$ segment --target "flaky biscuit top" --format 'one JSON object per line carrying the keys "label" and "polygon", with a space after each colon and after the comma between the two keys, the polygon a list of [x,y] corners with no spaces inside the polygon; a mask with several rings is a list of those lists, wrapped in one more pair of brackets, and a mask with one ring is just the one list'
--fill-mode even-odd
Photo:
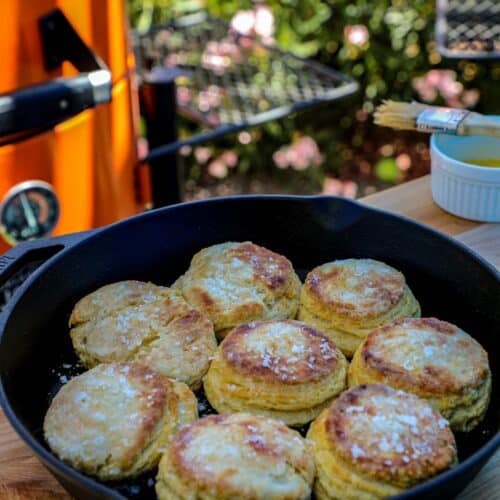
{"label": "flaky biscuit top", "polygon": [[330,339],[314,328],[294,320],[282,320],[267,322],[255,322],[237,327],[230,333],[222,343],[220,348],[225,362],[234,370],[241,374],[247,375],[253,378],[281,384],[298,384],[312,382],[323,378],[335,371],[339,358],[343,356]]}
{"label": "flaky biscuit top", "polygon": [[294,316],[297,308],[300,289],[300,283],[289,260],[283,256],[250,242],[237,243],[229,242],[211,246],[200,251],[193,258],[187,272],[176,281],[173,286],[181,290],[186,300],[191,304],[206,313],[213,320],[216,331],[228,328],[253,319],[261,319],[282,318]]}
{"label": "flaky biscuit top", "polygon": [[[100,358],[107,361],[113,361],[126,360],[136,352],[145,343],[156,337],[158,333],[164,331],[176,318],[185,317],[190,318],[192,310],[177,292],[172,291],[168,294],[150,294],[156,298],[141,304],[119,308],[109,311],[107,315],[100,313],[95,318],[80,324],[71,331],[72,336],[77,342],[81,336],[85,339],[85,349],[94,353],[96,358]],[[211,328],[208,323],[207,328]]]}
{"label": "flaky biscuit top", "polygon": [[377,329],[369,335],[360,348],[361,361],[369,370],[373,370],[399,387],[413,387],[429,393],[456,393],[481,384],[489,374],[488,355],[478,342],[455,325],[433,318],[407,318],[395,321]]}
{"label": "flaky biscuit top", "polygon": [[217,346],[212,323],[205,315],[188,304],[181,295],[180,291],[137,281],[129,280],[107,285],[91,293],[79,301],[74,308],[70,322],[72,326],[70,333],[73,345],[84,366],[90,368],[100,363],[136,361],[155,369],[163,375],[189,384],[193,389],[197,389],[201,383],[201,379],[208,369],[211,358]]}
{"label": "flaky biscuit top", "polygon": [[198,490],[220,491],[225,498],[232,498],[232,494],[239,498],[308,498],[314,473],[314,467],[311,444],[294,431],[282,424],[267,418],[240,413],[229,415],[216,415],[207,417],[185,427],[174,437],[167,452],[173,466],[184,482],[195,484]]}
{"label": "flaky biscuit top", "polygon": [[121,309],[156,302],[163,297],[167,298],[172,295],[168,288],[155,285],[151,283],[132,280],[126,280],[117,283],[113,283],[103,286],[87,295],[77,302],[72,312],[69,322],[70,327],[102,317],[108,316]]}
{"label": "flaky biscuit top", "polygon": [[328,411],[325,423],[329,444],[337,455],[363,473],[376,479],[394,484],[403,483],[414,483],[431,476],[449,467],[456,459],[456,444],[447,420],[425,402],[413,395],[379,384],[359,385],[343,393],[332,405]]}
{"label": "flaky biscuit top", "polygon": [[324,309],[323,313],[314,309],[315,313],[321,316],[326,312],[330,312],[352,318],[370,318],[384,314],[397,304],[404,295],[405,279],[402,273],[383,263],[372,259],[346,259],[339,260],[316,267],[307,275],[303,292],[311,295]]}
{"label": "flaky biscuit top", "polygon": [[119,364],[103,364],[69,381],[55,397],[45,417],[44,426],[47,441],[62,459],[77,463],[94,464],[103,466],[112,460],[118,470],[130,468],[137,457],[147,445],[164,415],[171,382],[150,369],[135,363],[121,363]]}

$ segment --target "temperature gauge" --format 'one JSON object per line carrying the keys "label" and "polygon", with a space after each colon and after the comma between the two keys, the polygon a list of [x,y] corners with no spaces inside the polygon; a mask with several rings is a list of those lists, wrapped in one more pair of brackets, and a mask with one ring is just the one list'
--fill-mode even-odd
{"label": "temperature gauge", "polygon": [[12,245],[23,241],[45,237],[53,231],[59,219],[60,209],[57,197],[51,185],[42,181],[27,181],[14,186],[6,195],[0,206],[0,230],[5,240]]}

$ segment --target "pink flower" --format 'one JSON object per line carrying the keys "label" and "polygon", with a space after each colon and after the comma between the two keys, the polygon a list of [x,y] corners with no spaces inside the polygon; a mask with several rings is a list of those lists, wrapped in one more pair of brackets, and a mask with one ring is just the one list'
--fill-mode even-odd
{"label": "pink flower", "polygon": [[216,178],[221,179],[225,178],[228,174],[228,170],[226,165],[219,160],[213,160],[208,166],[208,172],[211,176]]}
{"label": "pink flower", "polygon": [[220,106],[222,99],[219,91],[219,87],[215,86],[210,86],[207,92],[209,105],[213,108],[216,108]]}
{"label": "pink flower", "polygon": [[301,154],[296,150],[290,149],[288,152],[288,156],[291,167],[295,170],[300,171],[305,170],[309,167],[310,163],[309,159],[305,156]]}
{"label": "pink flower", "polygon": [[202,56],[202,64],[205,69],[210,69],[216,73],[216,74],[221,75],[225,72],[225,68],[230,65],[230,61],[228,57],[215,54],[205,53]]}
{"label": "pink flower", "polygon": [[368,41],[370,37],[369,32],[366,26],[362,24],[357,25],[348,25],[344,27],[344,36],[346,40],[350,43],[359,47],[365,45]]}
{"label": "pink flower", "polygon": [[423,77],[417,77],[412,80],[412,85],[419,95],[420,100],[431,103],[439,96],[445,100],[448,106],[453,107],[461,108],[465,106],[474,106],[477,102],[479,98],[479,92],[476,88],[465,92],[463,84],[457,81],[457,73],[452,70],[444,70],[434,69],[429,71]]}
{"label": "pink flower", "polygon": [[[317,144],[314,139],[308,136],[303,136],[292,146],[297,154],[299,169],[306,168],[311,165],[317,166],[321,164],[323,160],[323,155],[321,154]],[[306,167],[302,166],[306,163]]]}
{"label": "pink flower", "polygon": [[206,45],[205,50],[207,53],[218,53],[219,49],[219,44],[218,42],[214,40],[209,40]]}
{"label": "pink flower", "polygon": [[[271,9],[267,6],[258,4],[254,10],[240,10],[234,15],[230,23],[230,27],[239,34],[246,36],[256,35],[270,42],[273,41],[272,37],[275,30],[275,23],[274,16]],[[250,44],[251,46],[251,40],[243,38],[239,41],[243,47],[244,46]]]}
{"label": "pink flower", "polygon": [[239,33],[245,35],[251,35],[255,26],[256,16],[254,10],[239,10],[233,17],[230,23],[230,27]]}
{"label": "pink flower", "polygon": [[431,89],[425,88],[427,89],[423,89],[420,93],[420,99],[425,102],[431,103],[434,102],[438,95],[437,91],[436,90],[431,88]]}
{"label": "pink flower", "polygon": [[194,154],[196,161],[200,164],[204,164],[210,159],[211,155],[211,151],[209,148],[203,147],[196,147],[194,150]]}
{"label": "pink flower", "polygon": [[437,97],[437,91],[434,84],[430,83],[429,79],[425,77],[417,77],[413,79],[412,84],[414,88],[418,93],[421,100],[425,102],[433,102]]}
{"label": "pink flower", "polygon": [[458,98],[463,91],[463,85],[458,81],[445,78],[439,83],[438,88],[443,98],[448,99]]}
{"label": "pink flower", "polygon": [[238,158],[237,154],[233,151],[226,151],[220,156],[219,160],[223,162],[227,167],[232,168],[236,167],[236,166],[238,162]]}
{"label": "pink flower", "polygon": [[358,187],[357,183],[354,182],[349,180],[345,180],[343,184],[343,191],[342,193],[344,197],[350,198],[354,199],[355,198],[358,191]]}
{"label": "pink flower", "polygon": [[210,109],[210,102],[208,93],[205,91],[201,91],[198,96],[198,109],[202,112],[208,112]]}
{"label": "pink flower", "polygon": [[238,134],[238,139],[241,144],[249,144],[252,140],[252,136],[249,132],[245,131],[243,131]]}
{"label": "pink flower", "polygon": [[180,86],[178,87],[177,88],[177,97],[179,104],[186,104],[190,101],[192,94],[191,90],[189,88]]}
{"label": "pink flower", "polygon": [[411,158],[408,154],[404,153],[402,153],[397,156],[395,160],[397,166],[401,171],[405,171],[408,170],[411,166]]}
{"label": "pink flower", "polygon": [[358,191],[358,184],[350,180],[343,181],[338,179],[326,177],[323,182],[323,188],[322,193],[324,194],[342,196],[349,198],[355,198]]}
{"label": "pink flower", "polygon": [[254,25],[255,33],[260,36],[266,38],[270,38],[274,33],[275,28],[274,23],[274,16],[271,9],[269,7],[262,5],[257,5],[255,12],[255,18]]}
{"label": "pink flower", "polygon": [[273,153],[273,160],[276,166],[281,169],[285,169],[289,167],[289,163],[287,154],[284,150],[279,150]]}
{"label": "pink flower", "polygon": [[427,72],[427,73],[423,78],[428,84],[434,87],[436,87],[439,85],[446,70],[438,70],[434,69]]}
{"label": "pink flower", "polygon": [[203,67],[212,70],[217,74],[222,75],[226,68],[238,61],[243,57],[240,49],[234,42],[229,39],[224,39],[221,41],[209,41],[206,45],[201,58]]}
{"label": "pink flower", "polygon": [[299,171],[304,170],[311,166],[318,166],[323,162],[324,158],[319,149],[317,144],[314,139],[308,136],[303,136],[293,143],[280,149],[273,154],[273,160],[277,167],[283,169],[290,167]]}
{"label": "pink flower", "polygon": [[240,50],[237,44],[232,40],[226,38],[222,40],[218,46],[218,51],[220,55],[225,55],[229,56],[234,59],[240,58],[241,54]]}
{"label": "pink flower", "polygon": [[474,107],[477,103],[479,99],[480,95],[479,91],[476,89],[472,89],[464,92],[462,96],[462,100],[463,104],[467,107]]}
{"label": "pink flower", "polygon": [[332,178],[326,177],[323,182],[323,188],[322,192],[323,194],[334,195],[338,195],[341,193],[342,189],[342,183],[340,180]]}
{"label": "pink flower", "polygon": [[[198,96],[198,106],[201,112],[208,112],[212,108],[216,108],[220,106],[222,100],[217,87],[211,86],[206,90],[200,92]],[[217,89],[217,91],[214,91],[214,88]]]}
{"label": "pink flower", "polygon": [[252,38],[243,36],[239,38],[238,42],[240,46],[244,49],[250,49],[254,46],[254,42]]}

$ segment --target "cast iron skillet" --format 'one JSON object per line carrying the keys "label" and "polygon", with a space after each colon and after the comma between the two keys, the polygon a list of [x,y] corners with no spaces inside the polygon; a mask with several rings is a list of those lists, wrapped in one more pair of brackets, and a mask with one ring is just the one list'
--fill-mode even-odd
{"label": "cast iron skillet", "polygon": [[89,499],[136,497],[153,498],[152,475],[132,481],[110,485],[96,482],[60,462],[48,449],[43,439],[41,427],[50,399],[58,388],[60,370],[68,367],[73,371],[75,359],[68,336],[67,321],[72,307],[79,298],[102,285],[122,279],[149,280],[158,284],[170,285],[187,268],[193,254],[201,248],[220,242],[249,240],[287,256],[302,277],[314,266],[339,258],[369,257],[381,260],[401,270],[422,306],[423,316],[433,316],[455,323],[476,338],[488,350],[493,374],[493,394],[486,420],[472,433],[457,436],[461,463],[456,468],[402,494],[398,498],[451,498],[465,487],[500,445],[498,380],[500,367],[496,339],[500,330],[499,273],[465,247],[451,239],[412,221],[339,198],[324,197],[249,196],[210,200],[178,205],[143,214],[90,234],[78,234],[21,245],[0,259],[4,279],[19,265],[33,259],[50,258],[19,289],[0,317],[0,402],[13,427],[68,491],[75,497]]}

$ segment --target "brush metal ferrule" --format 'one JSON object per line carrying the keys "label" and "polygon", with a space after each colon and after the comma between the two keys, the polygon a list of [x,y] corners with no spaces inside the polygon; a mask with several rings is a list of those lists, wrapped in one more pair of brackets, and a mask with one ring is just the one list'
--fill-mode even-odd
{"label": "brush metal ferrule", "polygon": [[443,108],[426,109],[418,115],[416,122],[417,130],[428,132],[440,132],[455,135],[460,125],[470,112],[467,110],[446,108],[442,107]]}

